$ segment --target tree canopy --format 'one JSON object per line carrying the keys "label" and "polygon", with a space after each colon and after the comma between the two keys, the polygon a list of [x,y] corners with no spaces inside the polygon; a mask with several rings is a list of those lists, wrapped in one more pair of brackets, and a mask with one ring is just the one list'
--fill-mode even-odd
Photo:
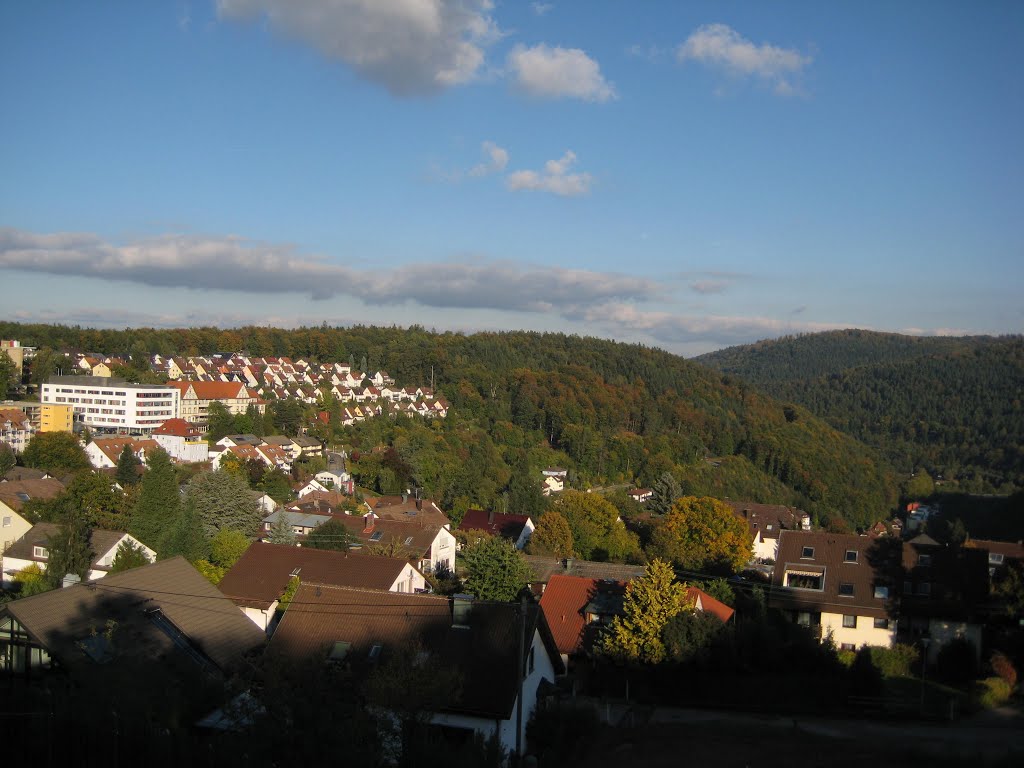
{"label": "tree canopy", "polygon": [[216,471],[198,474],[189,481],[186,491],[186,503],[196,511],[202,523],[206,538],[212,540],[218,531],[227,528],[240,532],[247,537],[254,538],[262,527],[262,511],[257,502],[256,497],[242,477],[228,471]]}
{"label": "tree canopy", "polygon": [[42,432],[35,435],[25,448],[22,457],[25,466],[43,470],[53,474],[71,473],[91,469],[91,464],[81,442],[75,435],[65,432]]}
{"label": "tree canopy", "polygon": [[160,448],[147,453],[147,470],[142,479],[139,497],[132,514],[132,523],[129,530],[137,538],[163,557],[178,525],[181,512],[180,492],[175,469],[168,454]]}
{"label": "tree canopy", "polygon": [[693,610],[687,602],[685,586],[677,582],[671,566],[667,562],[656,559],[646,566],[644,575],[628,583],[623,604],[623,615],[615,617],[601,641],[600,649],[604,654],[622,661],[646,664],[657,664],[665,659],[666,649],[662,634],[669,620],[684,610]]}
{"label": "tree canopy", "polygon": [[346,551],[354,541],[346,526],[339,521],[331,519],[316,527],[307,537],[304,546],[319,549]]}
{"label": "tree canopy", "polygon": [[465,589],[483,600],[513,601],[533,577],[533,572],[513,543],[500,537],[485,536],[464,549],[462,566],[465,577]]}
{"label": "tree canopy", "polygon": [[553,510],[543,515],[536,524],[535,529],[528,540],[527,549],[530,554],[549,555],[559,558],[571,557],[574,551],[572,531],[568,522],[564,516],[557,511]]}
{"label": "tree canopy", "polygon": [[724,570],[731,573],[739,570],[751,558],[751,547],[747,526],[727,504],[712,498],[687,496],[677,499],[668,513],[655,525],[650,549],[657,555],[690,570],[698,571],[712,569]]}
{"label": "tree canopy", "polygon": [[618,510],[608,501],[599,494],[569,490],[561,492],[552,505],[552,510],[561,514],[567,522],[572,533],[573,549],[579,557],[589,560],[623,560],[638,557],[640,553],[639,541],[635,534],[627,530],[624,524],[619,518]]}

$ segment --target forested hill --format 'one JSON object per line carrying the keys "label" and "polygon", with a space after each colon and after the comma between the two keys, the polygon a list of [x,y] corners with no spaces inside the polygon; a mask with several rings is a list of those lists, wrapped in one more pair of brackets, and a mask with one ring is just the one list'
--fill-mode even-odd
{"label": "forested hill", "polygon": [[1009,491],[1024,489],[1024,337],[921,338],[859,331],[842,331],[787,338],[719,351],[695,360],[716,370],[738,376],[774,397],[802,405],[840,430],[882,450],[894,466],[905,473],[919,467],[949,480],[956,479],[964,489],[978,492]]}
{"label": "forested hill", "polygon": [[[129,355],[208,354],[245,350],[253,356],[281,355],[318,361],[363,361],[369,370],[386,369],[401,386],[432,383],[452,404],[454,412],[428,435],[368,423],[344,438],[366,449],[375,441],[396,445],[400,460],[381,475],[380,488],[405,481],[405,475],[453,505],[490,505],[514,490],[515,478],[549,462],[564,462],[582,485],[637,482],[647,485],[669,470],[699,491],[705,483],[722,493],[763,489],[763,502],[798,503],[823,520],[840,517],[858,526],[886,516],[896,502],[894,480],[875,452],[799,408],[787,407],[742,382],[660,350],[574,336],[520,332],[475,334],[433,333],[420,328],[307,328],[292,330],[261,328],[116,331],[0,323],[0,334],[35,346]],[[706,457],[737,457],[722,464],[722,478],[708,478]]]}

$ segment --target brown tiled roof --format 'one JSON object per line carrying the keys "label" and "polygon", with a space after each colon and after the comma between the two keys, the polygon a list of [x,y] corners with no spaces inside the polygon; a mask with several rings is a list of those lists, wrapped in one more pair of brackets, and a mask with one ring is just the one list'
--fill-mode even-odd
{"label": "brown tiled roof", "polygon": [[465,514],[457,529],[465,532],[472,531],[481,531],[493,536],[500,536],[515,541],[519,539],[529,519],[528,515],[505,514],[477,509],[468,509]]}
{"label": "brown tiled roof", "polygon": [[1020,541],[1014,542],[1007,542],[991,540],[975,539],[971,539],[965,543],[965,547],[985,550],[990,553],[1001,554],[1007,559],[1011,559],[1024,560],[1024,542]]}
{"label": "brown tiled roof", "polygon": [[757,503],[745,501],[725,501],[746,524],[752,540],[758,531],[763,539],[777,539],[782,530],[801,530],[801,519],[805,513],[797,509],[783,505]]}
{"label": "brown tiled roof", "polygon": [[234,382],[204,381],[192,381],[190,382],[170,382],[171,386],[178,388],[183,398],[190,386],[199,400],[255,399],[256,396],[240,383]]}
{"label": "brown tiled roof", "polygon": [[[386,520],[375,520],[372,528],[367,529],[364,517],[353,515],[333,514],[332,518],[344,524],[351,534],[363,544],[387,544],[396,540],[413,556],[419,558],[424,557],[440,530],[440,526],[427,523]],[[379,537],[371,538],[379,532]]]}
{"label": "brown tiled roof", "polygon": [[284,592],[292,575],[297,570],[300,581],[330,585],[389,590],[409,563],[401,559],[258,542],[253,544],[227,573],[219,585],[219,590],[239,605],[267,610]]}
{"label": "brown tiled roof", "polygon": [[411,520],[422,520],[439,525],[445,525],[450,523],[449,519],[435,502],[430,499],[423,499],[419,501],[410,496],[404,502],[401,496],[382,496],[371,499],[367,499],[367,503],[378,517],[383,519],[400,521]]}
{"label": "brown tiled roof", "polygon": [[[10,546],[4,555],[8,557],[45,563],[47,558],[38,558],[33,555],[33,547],[38,546],[48,547],[48,542],[59,530],[60,526],[52,523],[37,523],[20,539]],[[93,529],[90,535],[89,543],[94,555],[91,567],[98,570],[106,570],[107,566],[100,566],[98,562],[100,558],[111,550],[127,533],[120,531],[110,531],[99,529]]]}
{"label": "brown tiled roof", "polygon": [[[779,549],[773,574],[770,598],[773,607],[885,618],[894,604],[898,575],[899,542],[895,540],[852,535],[784,530],[779,539]],[[784,583],[787,570],[821,575],[822,589],[787,588]],[[874,597],[875,584],[889,587],[889,599]]]}
{"label": "brown tiled roof", "polygon": [[[12,467],[2,478],[8,481],[29,480],[36,480],[43,479],[47,474],[45,471],[37,469],[24,467]],[[0,488],[2,488],[3,483],[0,483]]]}
{"label": "brown tiled roof", "polygon": [[[186,635],[189,645],[222,671],[232,669],[244,654],[262,644],[265,635],[181,556],[74,586],[15,601],[3,607],[14,618],[73,675],[104,684],[112,666],[142,669],[151,674],[172,674],[176,664],[188,667],[189,652],[171,637],[175,628]],[[111,658],[107,664],[97,664],[82,647],[83,641],[104,631],[112,625]],[[164,622],[153,611],[158,608]]]}
{"label": "brown tiled roof", "polygon": [[13,509],[20,512],[25,501],[19,494],[25,494],[31,499],[51,500],[65,490],[65,485],[56,478],[43,479],[11,480],[0,482],[0,499]]}
{"label": "brown tiled roof", "polygon": [[92,443],[109,459],[116,465],[126,444],[135,453],[141,450],[147,453],[158,449],[162,450],[157,442],[151,439],[139,439],[127,437],[113,437],[109,438],[95,438]]}
{"label": "brown tiled roof", "polygon": [[575,559],[559,560],[546,555],[524,555],[526,560],[533,570],[536,582],[548,582],[552,576],[559,574],[576,576],[593,579],[599,579],[625,582],[644,574],[644,565],[635,565],[588,561]]}
{"label": "brown tiled roof", "polygon": [[[443,710],[493,719],[506,719],[512,716],[517,689],[518,605],[506,603],[474,603],[465,626],[453,627],[450,599],[440,596],[370,591],[306,583],[299,587],[272,639],[271,647],[290,655],[326,657],[336,641],[351,642],[351,659],[364,659],[374,645],[382,645],[382,656],[416,643],[439,664],[458,671],[460,679],[459,691]],[[527,604],[525,639],[529,640],[539,628],[557,671],[562,671],[557,649],[538,606]]]}

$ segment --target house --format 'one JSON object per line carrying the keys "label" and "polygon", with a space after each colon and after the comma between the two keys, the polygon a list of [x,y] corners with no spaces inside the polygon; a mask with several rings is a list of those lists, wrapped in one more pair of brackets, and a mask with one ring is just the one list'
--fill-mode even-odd
{"label": "house", "polygon": [[[11,587],[14,575],[29,565],[37,564],[45,573],[49,556],[48,546],[51,538],[59,532],[60,526],[50,523],[37,523],[4,553],[2,560],[2,575],[4,587]],[[94,529],[90,532],[89,544],[94,554],[87,577],[88,581],[106,577],[121,544],[127,542],[142,547],[146,556],[151,562],[156,560],[156,552],[125,532]]]}
{"label": "house", "polygon": [[334,471],[329,469],[317,473],[313,478],[319,485],[321,489],[337,489],[349,495],[354,494],[354,482],[349,474],[345,471]]}
{"label": "house", "polygon": [[364,505],[367,509],[372,511],[378,518],[397,521],[417,521],[444,526],[450,528],[450,522],[448,518],[438,505],[432,499],[416,498],[407,491],[399,496],[382,496],[367,500]]}
{"label": "house", "polygon": [[215,442],[217,446],[228,448],[246,445],[251,446],[258,446],[264,443],[264,439],[252,434],[236,434],[234,435],[228,435]]}
{"label": "house", "polygon": [[301,435],[293,439],[294,444],[299,448],[300,455],[305,456],[320,456],[323,452],[323,443],[316,439],[305,435]]}
{"label": "house", "polygon": [[550,467],[542,470],[543,479],[542,490],[542,494],[546,496],[563,491],[565,486],[565,482],[567,477],[567,470],[559,467]]}
{"label": "house", "polygon": [[447,597],[422,594],[413,595],[302,583],[273,636],[269,648],[297,659],[320,658],[326,663],[359,666],[386,662],[392,655],[417,651],[424,663],[436,664],[439,672],[453,673],[458,680],[441,706],[429,716],[431,724],[440,728],[480,734],[484,739],[496,735],[504,749],[522,754],[526,727],[536,707],[538,695],[544,680],[551,684],[564,668],[542,612],[536,604],[474,602],[470,596]]}
{"label": "house", "polygon": [[784,530],[779,534],[779,547],[770,588],[769,605],[780,610],[796,623],[806,626],[821,639],[831,637],[839,649],[854,650],[862,646],[890,646],[897,637],[900,542],[894,540],[819,532]]}
{"label": "house", "polygon": [[293,486],[293,490],[300,499],[312,493],[330,493],[332,489],[314,477],[304,484]]}
{"label": "house", "polygon": [[295,460],[302,454],[302,450],[294,439],[281,435],[267,436],[262,439],[267,444],[276,446],[284,450],[288,455],[291,460]]}
{"label": "house", "polygon": [[23,410],[16,408],[0,408],[0,441],[8,444],[16,454],[22,453],[35,434],[36,430],[29,417]]}
{"label": "house", "polygon": [[0,555],[7,551],[13,544],[30,530],[32,525],[15,510],[0,499]]}
{"label": "house", "polygon": [[181,418],[167,420],[153,432],[152,439],[166,451],[170,457],[176,461],[184,463],[200,463],[208,460],[209,447],[207,442],[204,438],[202,428]]}
{"label": "house", "polygon": [[355,547],[378,545],[384,546],[392,545],[407,554],[409,558],[424,573],[455,572],[456,539],[446,526],[424,520],[396,520],[376,517],[371,511],[361,517],[336,513],[332,518],[345,525],[356,541]]}
{"label": "house", "polygon": [[943,645],[955,639],[966,639],[972,643],[980,660],[983,626],[989,590],[989,556],[985,549],[940,544],[924,533],[908,541],[901,542],[900,573],[900,637],[908,643],[927,638],[929,661],[935,661]]}
{"label": "house", "polygon": [[180,417],[189,422],[204,425],[209,422],[209,408],[212,402],[220,402],[231,415],[244,414],[250,406],[254,406],[260,413],[265,413],[266,402],[244,384],[237,382],[213,381],[172,381],[170,385],[176,389],[180,397]]}
{"label": "house", "polygon": [[293,577],[302,582],[380,590],[410,594],[426,590],[426,581],[422,573],[403,559],[258,542],[252,545],[225,575],[218,586],[261,630],[270,631],[281,598]]}
{"label": "house", "polygon": [[538,591],[543,591],[547,583],[556,575],[569,575],[592,579],[626,582],[643,575],[645,571],[645,566],[603,562],[588,561],[573,558],[557,559],[547,555],[524,555],[524,558],[535,574],[533,582]]}
{"label": "house", "polygon": [[321,514],[285,509],[278,509],[263,518],[263,529],[268,535],[274,524],[283,516],[294,533],[300,537],[306,537],[313,529],[333,518],[330,514]]}
{"label": "house", "polygon": [[100,469],[116,468],[125,446],[129,447],[135,457],[140,463],[146,464],[146,453],[160,448],[159,443],[151,439],[135,439],[125,436],[106,438],[97,438],[85,446],[85,451],[93,467]]}
{"label": "house", "polygon": [[[585,578],[555,573],[547,583],[539,602],[564,663],[568,664],[570,657],[590,650],[604,628],[617,616],[623,616],[623,604],[626,592],[626,584],[620,581]],[[686,587],[687,599],[697,611],[705,612],[726,623],[732,619],[734,610],[696,587]]]}
{"label": "house", "polygon": [[535,529],[535,525],[528,515],[521,515],[498,513],[476,509],[469,509],[458,526],[458,530],[469,534],[473,532],[482,532],[492,536],[502,537],[514,543],[517,549],[523,549]]}
{"label": "house", "polygon": [[752,557],[761,562],[774,562],[777,558],[780,532],[784,530],[798,530],[807,531],[811,530],[811,517],[800,510],[783,505],[762,504],[745,501],[725,501],[738,517],[742,519],[747,526],[752,543]]}
{"label": "house", "polygon": [[221,702],[222,686],[216,686],[241,668],[244,657],[265,643],[265,636],[236,607],[180,556],[109,576],[99,582],[87,582],[10,602],[0,607],[0,670],[31,681],[62,677],[74,684],[60,690],[81,690],[91,706],[113,712],[114,724],[139,715],[152,724],[167,716],[169,722],[191,722]]}
{"label": "house", "polygon": [[[24,504],[34,499],[47,501],[52,499],[65,490],[65,486],[60,480],[48,476],[39,478],[0,481],[0,501],[19,513],[24,509]],[[18,467],[20,475],[22,470]]]}
{"label": "house", "polygon": [[1024,562],[1024,542],[1020,541],[1014,542],[1008,542],[978,539],[969,539],[963,546],[970,548],[983,550],[987,553],[990,577],[994,575],[997,570],[1008,565],[1013,561]]}
{"label": "house", "polygon": [[634,488],[629,490],[629,495],[636,503],[645,503],[653,497],[653,490],[649,488]]}

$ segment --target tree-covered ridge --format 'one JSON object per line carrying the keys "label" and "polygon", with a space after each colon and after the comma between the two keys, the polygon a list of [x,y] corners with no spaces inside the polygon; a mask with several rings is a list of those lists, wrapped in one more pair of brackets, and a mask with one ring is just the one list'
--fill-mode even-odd
{"label": "tree-covered ridge", "polygon": [[[800,337],[727,350],[700,359],[720,369],[748,377],[752,384],[781,399],[798,403],[839,429],[882,451],[897,469],[908,473],[919,467],[973,491],[1011,491],[1024,488],[1024,339],[1017,337],[994,338],[986,337],[927,339],[861,332],[843,332]],[[869,358],[872,343],[876,345],[875,362],[844,364]],[[799,376],[801,366],[816,374]]]}
{"label": "tree-covered ridge", "polygon": [[854,329],[849,329],[810,334],[803,334],[760,341],[753,344],[730,347],[693,358],[696,362],[724,373],[740,377],[777,396],[782,394],[774,388],[776,384],[791,381],[803,381],[861,366],[909,361],[920,358],[970,351],[983,346],[1002,343],[1003,338],[986,336],[964,337],[921,337]]}
{"label": "tree-covered ridge", "polygon": [[[745,456],[752,466],[786,485],[786,498],[756,498],[764,502],[798,503],[821,519],[839,516],[859,525],[884,517],[895,501],[894,484],[871,450],[799,409],[786,407],[749,386],[661,350],[563,334],[520,332],[465,334],[376,327],[275,329],[265,328],[114,331],[0,323],[1,332],[26,344],[139,355],[202,354],[243,350],[252,355],[284,355],[318,362],[366,358],[369,369],[384,369],[399,382],[429,382],[451,402],[455,416],[427,431],[398,425],[359,425],[346,437],[365,452],[382,445],[395,447],[395,453],[353,463],[357,479],[382,492],[395,492],[411,479],[456,508],[509,504],[523,489],[512,487],[517,479],[546,465],[566,463],[577,486],[638,482],[649,486],[666,470],[682,475],[708,457]],[[760,477],[752,485],[771,489]]]}

